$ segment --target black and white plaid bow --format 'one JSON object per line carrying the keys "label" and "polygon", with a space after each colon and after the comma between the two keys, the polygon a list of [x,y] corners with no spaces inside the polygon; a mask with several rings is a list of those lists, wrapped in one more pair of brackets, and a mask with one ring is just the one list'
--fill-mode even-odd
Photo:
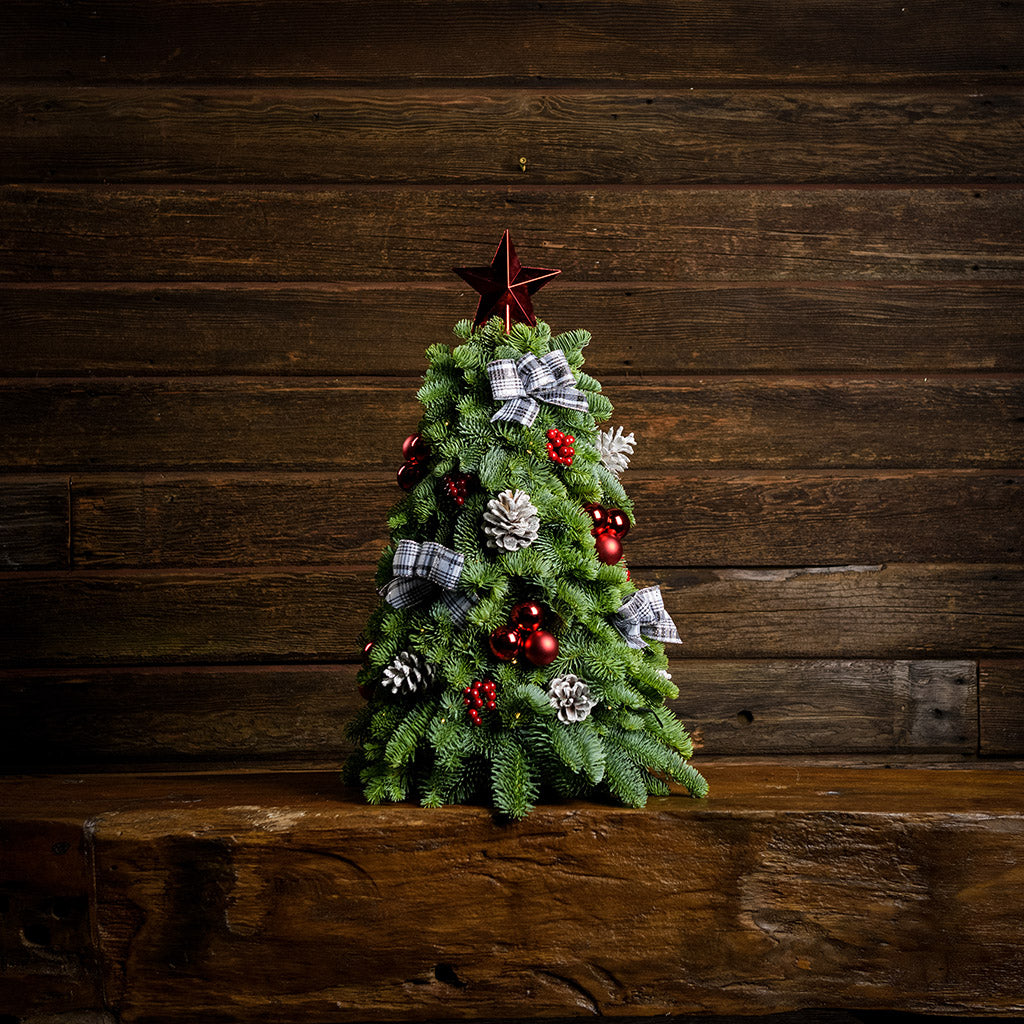
{"label": "black and white plaid bow", "polygon": [[541,401],[558,406],[583,412],[588,410],[587,397],[575,387],[575,379],[564,352],[556,349],[539,358],[528,352],[517,360],[503,359],[492,361],[486,367],[494,400],[505,402],[492,417],[492,421],[509,421],[530,427],[536,418]]}
{"label": "black and white plaid bow", "polygon": [[476,600],[468,595],[455,592],[463,571],[464,555],[435,542],[418,542],[406,539],[399,542],[392,564],[393,578],[378,591],[383,599],[396,608],[408,608],[440,596],[456,624],[463,625]]}
{"label": "black and white plaid bow", "polygon": [[613,618],[613,623],[631,648],[641,649],[646,646],[643,636],[663,642],[681,643],[675,624],[665,609],[659,586],[651,586],[638,591],[623,604]]}

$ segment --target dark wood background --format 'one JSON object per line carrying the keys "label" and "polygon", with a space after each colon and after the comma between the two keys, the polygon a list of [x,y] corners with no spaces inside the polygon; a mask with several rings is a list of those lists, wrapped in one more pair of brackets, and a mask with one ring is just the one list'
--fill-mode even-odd
{"label": "dark wood background", "polygon": [[562,267],[563,277],[537,297],[538,312],[557,330],[585,327],[594,334],[588,363],[640,444],[626,482],[640,519],[625,548],[637,580],[661,584],[684,640],[672,667],[705,771],[720,754],[956,760],[1024,755],[1024,145],[1024,9],[1018,0],[889,0],[441,2],[7,0],[0,8],[0,466],[0,757],[8,770],[337,765],[345,754],[359,630],[374,601],[372,582],[402,438],[415,426],[423,351],[476,305],[450,266],[485,262],[506,226],[527,263]]}

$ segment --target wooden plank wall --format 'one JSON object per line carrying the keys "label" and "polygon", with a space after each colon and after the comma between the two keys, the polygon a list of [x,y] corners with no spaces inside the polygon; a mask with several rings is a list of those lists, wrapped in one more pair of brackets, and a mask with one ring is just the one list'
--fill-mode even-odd
{"label": "wooden plank wall", "polygon": [[681,712],[709,756],[720,754],[949,758],[1024,755],[1024,245],[1024,11],[1018,1],[724,0],[545,0],[541,2],[242,0],[7,0],[0,8],[0,379],[0,757],[8,769],[334,764],[344,755],[359,629],[374,600],[371,582],[402,440],[417,420],[413,396],[426,345],[443,339],[476,302],[449,267],[486,261],[506,225],[527,262],[563,268],[536,306],[556,330],[585,326],[595,335],[588,364],[641,444],[626,480],[641,518],[626,547],[636,577],[661,584],[685,641],[674,664]]}

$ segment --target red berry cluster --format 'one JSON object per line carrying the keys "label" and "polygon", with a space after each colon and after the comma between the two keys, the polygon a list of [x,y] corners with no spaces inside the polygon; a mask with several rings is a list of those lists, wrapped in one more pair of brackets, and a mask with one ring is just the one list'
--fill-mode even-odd
{"label": "red berry cluster", "polygon": [[403,443],[402,452],[405,461],[399,468],[397,474],[397,482],[402,489],[408,491],[423,479],[427,470],[427,463],[430,453],[429,445],[421,435],[414,434],[408,436]]}
{"label": "red berry cluster", "polygon": [[565,434],[556,428],[547,430],[547,441],[546,446],[549,457],[552,461],[568,466],[572,465],[574,454],[574,436]]}
{"label": "red berry cluster", "polygon": [[613,565],[618,563],[622,555],[621,541],[629,531],[630,527],[629,519],[620,508],[607,508],[595,503],[584,505],[584,510],[590,517],[594,524],[591,533],[596,538],[595,549],[599,560],[606,564]]}
{"label": "red berry cluster", "polygon": [[467,496],[470,479],[469,475],[454,471],[443,477],[441,482],[444,493],[457,506],[461,508],[464,504]]}
{"label": "red berry cluster", "polygon": [[484,709],[492,710],[496,709],[496,683],[492,680],[488,678],[481,680],[474,680],[473,684],[464,688],[464,703],[467,708],[467,713],[473,724],[478,726],[482,724],[482,713]]}

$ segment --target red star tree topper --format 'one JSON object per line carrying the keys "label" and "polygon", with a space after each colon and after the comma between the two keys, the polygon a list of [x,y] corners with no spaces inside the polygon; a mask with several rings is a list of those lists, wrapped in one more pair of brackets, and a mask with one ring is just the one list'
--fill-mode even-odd
{"label": "red star tree topper", "polygon": [[506,334],[510,329],[513,322],[523,322],[531,326],[537,326],[530,296],[550,280],[562,272],[557,269],[522,267],[506,228],[490,266],[453,268],[455,272],[481,295],[474,322],[474,330],[493,316],[500,315],[504,317]]}

